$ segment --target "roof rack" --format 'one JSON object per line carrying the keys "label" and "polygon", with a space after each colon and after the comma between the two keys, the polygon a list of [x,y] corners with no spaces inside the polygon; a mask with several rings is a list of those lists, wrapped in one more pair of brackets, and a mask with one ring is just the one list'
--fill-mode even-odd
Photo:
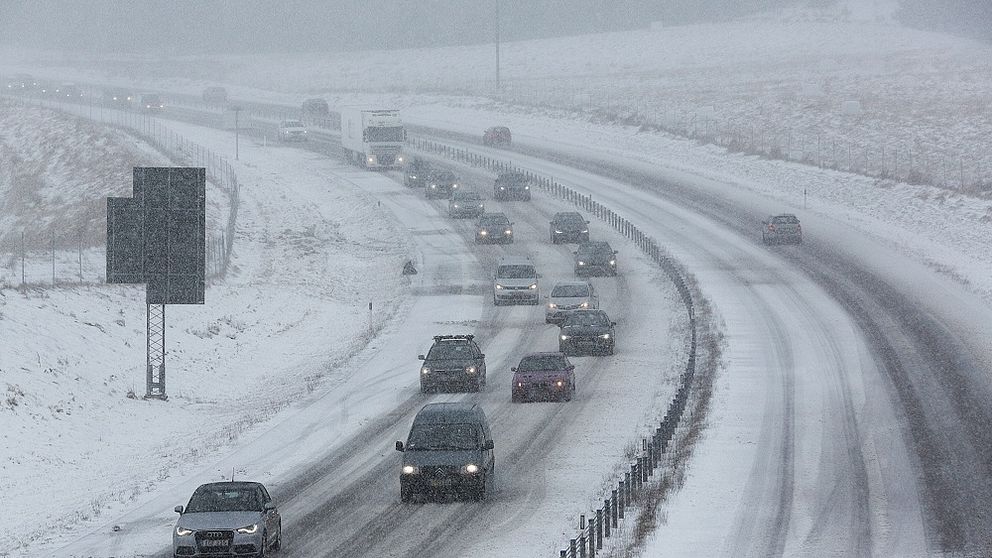
{"label": "roof rack", "polygon": [[465,339],[470,341],[474,339],[474,335],[470,334],[466,334],[462,335],[436,335],[432,338],[436,341],[452,339]]}

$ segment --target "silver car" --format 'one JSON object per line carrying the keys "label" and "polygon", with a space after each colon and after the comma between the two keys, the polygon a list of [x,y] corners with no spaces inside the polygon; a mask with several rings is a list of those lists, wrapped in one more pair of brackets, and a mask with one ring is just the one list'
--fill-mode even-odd
{"label": "silver car", "polygon": [[762,222],[763,227],[762,232],[762,240],[764,244],[783,243],[787,243],[802,244],[802,228],[798,218],[792,214],[781,214],[771,216]]}
{"label": "silver car", "polygon": [[580,309],[595,309],[599,307],[598,296],[592,284],[585,281],[563,281],[556,284],[547,296],[546,313],[546,323],[559,323],[563,321],[567,312]]}
{"label": "silver car", "polygon": [[174,509],[180,515],[173,533],[173,556],[178,557],[229,556],[262,557],[270,550],[278,550],[281,546],[281,518],[274,503],[263,485],[256,482],[216,482],[202,485],[195,490],[186,507],[178,506]]}

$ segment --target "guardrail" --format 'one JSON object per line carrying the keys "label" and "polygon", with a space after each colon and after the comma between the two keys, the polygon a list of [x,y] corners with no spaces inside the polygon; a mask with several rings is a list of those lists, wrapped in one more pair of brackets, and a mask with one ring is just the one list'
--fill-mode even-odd
{"label": "guardrail", "polygon": [[525,174],[542,191],[567,202],[594,215],[632,242],[648,257],[663,269],[675,286],[687,313],[690,327],[688,359],[679,379],[679,386],[659,424],[650,436],[642,439],[640,449],[629,465],[629,470],[616,480],[616,488],[610,490],[603,500],[603,505],[590,513],[588,519],[581,514],[577,535],[569,539],[567,548],[560,550],[560,558],[595,558],[597,551],[603,548],[604,538],[609,539],[625,518],[627,509],[632,506],[650,483],[670,446],[686,410],[696,370],[697,350],[697,326],[693,294],[683,273],[673,258],[650,237],[628,220],[594,199],[562,184],[556,179],[516,167],[512,163],[424,138],[412,138],[411,143],[416,149],[461,163],[498,172],[519,172]]}

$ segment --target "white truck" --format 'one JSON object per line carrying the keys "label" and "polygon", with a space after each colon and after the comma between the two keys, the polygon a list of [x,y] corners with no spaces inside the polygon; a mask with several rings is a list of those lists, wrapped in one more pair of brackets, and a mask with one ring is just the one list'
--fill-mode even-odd
{"label": "white truck", "polygon": [[406,133],[398,110],[386,109],[372,109],[353,107],[343,107],[341,111],[341,141],[346,157],[361,167],[373,169],[398,168],[402,167],[405,161],[404,148]]}

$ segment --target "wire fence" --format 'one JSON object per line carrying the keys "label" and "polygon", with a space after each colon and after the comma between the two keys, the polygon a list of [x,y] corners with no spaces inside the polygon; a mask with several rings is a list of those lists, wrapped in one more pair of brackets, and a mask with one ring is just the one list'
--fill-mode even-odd
{"label": "wire fence", "polygon": [[[75,103],[41,97],[18,95],[7,98],[66,113],[121,130],[144,141],[170,158],[176,166],[205,167],[207,181],[224,194],[227,215],[221,221],[223,228],[207,235],[205,242],[205,273],[208,280],[220,279],[226,275],[234,245],[240,198],[240,184],[232,166],[225,157],[171,130],[148,112],[107,107],[94,101]],[[21,232],[19,244],[0,247],[0,286],[39,286],[69,284],[102,283],[106,280],[106,246],[88,246],[80,232],[67,228],[63,234],[25,230]],[[40,251],[37,246],[46,246]]]}
{"label": "wire fence", "polygon": [[680,429],[690,422],[686,414],[689,399],[693,392],[697,358],[697,326],[693,293],[686,276],[677,263],[657,242],[625,218],[593,198],[564,185],[553,177],[536,174],[507,162],[465,149],[422,138],[414,138],[410,141],[416,149],[462,163],[496,172],[519,172],[524,174],[542,191],[590,213],[630,240],[649,258],[664,270],[677,290],[689,320],[688,357],[684,369],[680,374],[678,386],[669,406],[650,436],[643,438],[626,472],[615,480],[615,486],[602,495],[602,505],[587,514],[581,514],[577,531],[573,538],[569,538],[567,548],[558,551],[560,558],[594,558],[604,547],[604,539],[608,539],[622,527],[627,510],[637,505],[652,484],[664,476],[659,470],[665,471],[673,463],[668,458],[673,448],[672,444],[679,439]]}

